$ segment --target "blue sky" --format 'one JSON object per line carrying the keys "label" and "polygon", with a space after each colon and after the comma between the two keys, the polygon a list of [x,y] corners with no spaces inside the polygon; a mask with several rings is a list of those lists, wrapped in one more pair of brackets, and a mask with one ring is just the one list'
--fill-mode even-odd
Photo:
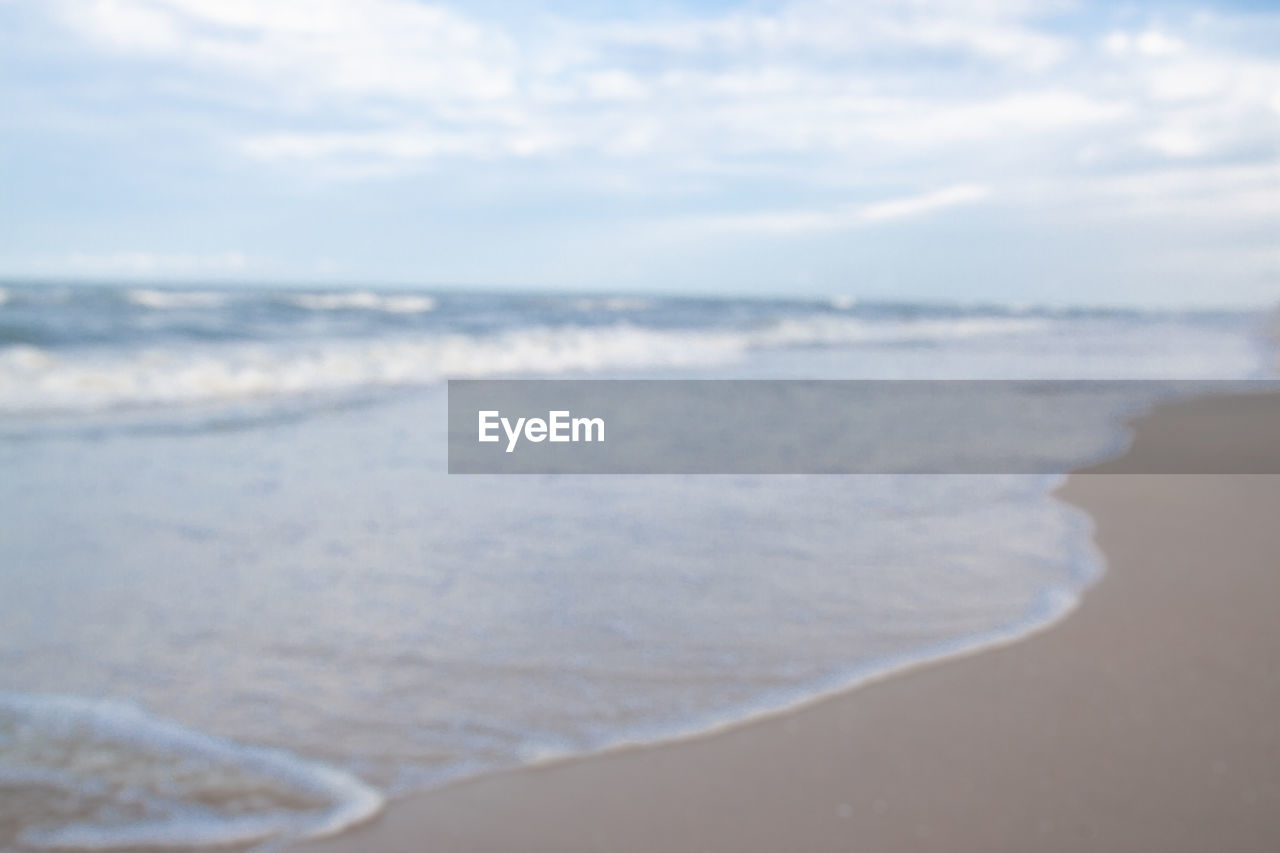
{"label": "blue sky", "polygon": [[431,4],[399,0],[0,0],[0,277],[284,282],[762,294],[846,294],[878,298],[1159,304],[1264,303],[1280,300],[1280,13],[1264,4],[1094,4],[1008,0],[881,2],[588,2]]}

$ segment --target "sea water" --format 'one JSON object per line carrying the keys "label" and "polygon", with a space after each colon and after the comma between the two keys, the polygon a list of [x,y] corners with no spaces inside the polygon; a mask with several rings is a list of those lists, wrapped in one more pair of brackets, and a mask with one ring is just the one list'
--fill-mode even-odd
{"label": "sea water", "polygon": [[[1055,476],[674,477],[449,477],[445,472],[445,379],[452,377],[939,378],[1253,378],[1266,376],[1271,358],[1260,315],[854,302],[344,290],[192,289],[7,285],[0,309],[0,848],[253,845],[334,833],[375,815],[387,799],[483,772],[626,744],[689,736],[801,703],[906,666],[1019,638],[1068,612],[1101,569],[1085,515],[1050,498]],[[1115,448],[1121,414],[1096,448]]]}

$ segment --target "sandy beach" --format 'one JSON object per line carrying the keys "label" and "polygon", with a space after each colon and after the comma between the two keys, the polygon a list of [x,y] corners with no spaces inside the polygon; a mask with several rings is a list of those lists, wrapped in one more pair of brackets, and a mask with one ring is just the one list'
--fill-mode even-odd
{"label": "sandy beach", "polygon": [[1127,457],[1070,478],[1058,495],[1090,512],[1109,569],[1070,616],[1018,643],[912,670],[794,711],[693,740],[638,748],[487,776],[395,803],[377,821],[306,849],[337,851],[803,851],[1274,850],[1280,847],[1280,546],[1280,475],[1121,475],[1141,459],[1142,470],[1178,470],[1182,459],[1206,459],[1207,447],[1247,408],[1247,429],[1233,429],[1232,460],[1273,457],[1280,437],[1280,397],[1173,403],[1139,421],[1135,446]]}

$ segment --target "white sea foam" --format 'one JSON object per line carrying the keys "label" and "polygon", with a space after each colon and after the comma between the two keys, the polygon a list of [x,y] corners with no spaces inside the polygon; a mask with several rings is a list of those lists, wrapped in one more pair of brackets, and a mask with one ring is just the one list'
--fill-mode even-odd
{"label": "white sea foam", "polygon": [[381,794],[351,774],[280,750],[236,743],[156,717],[131,704],[107,700],[0,692],[0,754],[5,762],[0,776],[10,787],[27,785],[60,791],[70,802],[58,809],[58,819],[25,829],[18,839],[23,846],[37,848],[106,849],[137,846],[200,846],[253,843],[272,838],[315,838],[334,834],[377,815],[385,801]]}
{"label": "white sea foam", "polygon": [[586,312],[604,312],[623,313],[646,310],[654,305],[653,300],[637,298],[621,297],[602,297],[600,298],[584,298],[576,300],[572,303],[575,310]]}
{"label": "white sea foam", "polygon": [[228,300],[228,294],[204,291],[188,291],[145,289],[134,289],[126,292],[125,296],[128,301],[136,305],[156,310],[194,308],[213,308],[223,306]]}
{"label": "white sea foam", "polygon": [[834,346],[901,341],[907,342],[1031,332],[1041,328],[1037,320],[969,320],[872,323],[852,318],[811,317],[787,319],[756,330],[657,330],[623,322],[603,327],[574,326],[534,327],[486,336],[447,334],[398,339],[328,340],[310,347],[251,345],[133,351],[107,359],[23,346],[0,351],[0,412],[56,412],[89,411],[132,405],[184,404],[224,400],[345,391],[363,388],[432,384],[447,378],[581,374],[620,370],[710,367],[732,363],[752,349],[803,346]]}
{"label": "white sea foam", "polygon": [[816,316],[784,318],[772,327],[753,333],[750,341],[753,346],[833,346],[869,343],[922,343],[993,336],[1037,333],[1047,328],[1047,321],[1032,319],[982,318],[930,319],[908,321],[888,321],[874,322],[851,317]]}
{"label": "white sea foam", "polygon": [[364,310],[403,314],[422,313],[434,310],[437,301],[429,296],[418,294],[394,295],[381,295],[368,291],[354,291],[351,292],[297,294],[286,298],[289,303],[308,310],[324,311],[341,310]]}
{"label": "white sea foam", "polygon": [[28,346],[12,348],[0,354],[0,412],[85,411],[137,404],[192,403],[214,400],[341,391],[359,388],[430,384],[445,378],[592,372],[615,368],[702,365],[727,360],[737,352],[739,342],[707,336],[662,334],[628,327],[608,330],[578,329],[567,330],[535,329],[480,339],[456,335],[397,341],[331,342],[309,349],[282,349],[254,345],[190,351],[152,349],[109,361],[75,356]]}

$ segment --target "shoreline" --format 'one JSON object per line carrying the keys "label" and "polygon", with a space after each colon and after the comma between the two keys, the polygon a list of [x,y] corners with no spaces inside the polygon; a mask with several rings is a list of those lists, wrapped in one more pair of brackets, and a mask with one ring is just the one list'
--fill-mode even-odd
{"label": "shoreline", "polygon": [[[1265,759],[1280,752],[1280,684],[1273,661],[1280,660],[1280,630],[1271,630],[1268,602],[1280,599],[1277,526],[1267,521],[1280,507],[1280,476],[1198,475],[1091,476],[1124,471],[1137,454],[1203,458],[1206,423],[1240,423],[1238,401],[1164,403],[1137,421],[1136,440],[1123,457],[1071,476],[1054,494],[1088,512],[1108,567],[1073,606],[1013,637],[895,668],[790,708],[655,744],[631,744],[480,776],[393,802],[382,817],[339,836],[299,845],[306,850],[804,850],[1273,849],[1280,840],[1280,769]],[[1274,457],[1272,436],[1280,436],[1280,395],[1250,404],[1249,429],[1234,435],[1233,460]],[[1234,572],[1233,580],[1200,569]]]}

